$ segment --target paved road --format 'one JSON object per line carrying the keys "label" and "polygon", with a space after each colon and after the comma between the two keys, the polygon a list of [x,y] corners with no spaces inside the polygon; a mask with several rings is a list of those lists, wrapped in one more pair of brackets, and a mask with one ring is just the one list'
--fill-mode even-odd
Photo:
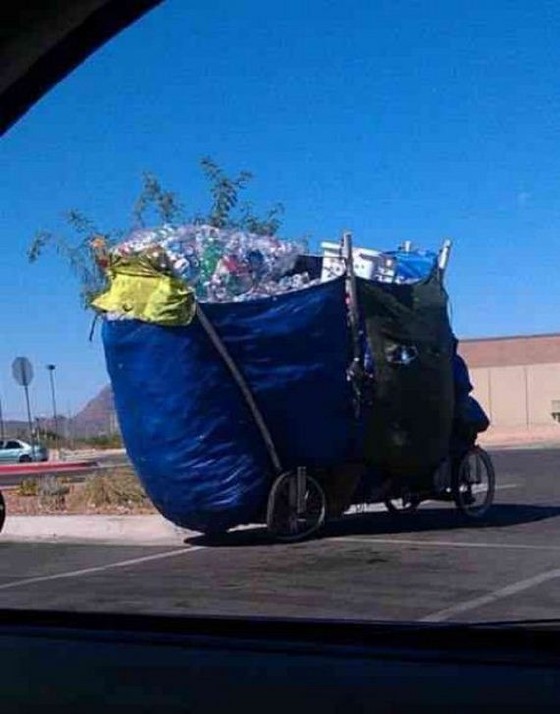
{"label": "paved road", "polygon": [[417,513],[394,520],[386,513],[352,516],[328,527],[322,539],[294,545],[269,545],[260,530],[234,532],[219,546],[210,547],[197,537],[175,548],[160,548],[63,544],[0,543],[0,607],[30,607],[163,613],[187,613],[448,621],[560,617],[560,450],[501,451],[493,454],[498,473],[497,503],[486,525],[465,527],[450,507],[426,503]]}

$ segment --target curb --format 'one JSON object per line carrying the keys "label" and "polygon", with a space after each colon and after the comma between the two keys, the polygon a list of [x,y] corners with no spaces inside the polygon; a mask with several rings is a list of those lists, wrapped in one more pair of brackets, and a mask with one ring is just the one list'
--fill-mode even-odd
{"label": "curb", "polygon": [[182,544],[187,537],[198,535],[194,532],[179,528],[158,515],[128,515],[124,516],[82,515],[14,516],[8,515],[4,527],[0,535],[0,542],[69,542],[123,545],[147,545],[177,546]]}

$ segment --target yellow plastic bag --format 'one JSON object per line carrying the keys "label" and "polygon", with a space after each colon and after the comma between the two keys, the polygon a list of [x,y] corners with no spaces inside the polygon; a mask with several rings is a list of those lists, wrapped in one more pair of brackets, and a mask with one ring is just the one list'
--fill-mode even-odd
{"label": "yellow plastic bag", "polygon": [[107,272],[110,285],[108,289],[92,301],[92,306],[99,311],[120,313],[139,320],[164,326],[179,326],[188,325],[194,317],[195,309],[195,297],[193,291],[181,280],[171,275],[158,271],[154,266],[149,256],[141,254],[124,257],[110,257]]}

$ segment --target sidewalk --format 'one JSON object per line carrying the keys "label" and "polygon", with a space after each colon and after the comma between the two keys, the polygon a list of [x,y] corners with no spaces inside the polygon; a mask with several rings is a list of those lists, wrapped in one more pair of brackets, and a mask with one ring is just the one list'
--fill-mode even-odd
{"label": "sidewalk", "polygon": [[196,535],[195,533],[175,526],[159,515],[114,516],[92,515],[74,515],[12,516],[8,513],[4,527],[0,535],[0,543],[12,541],[104,543],[104,544],[164,546],[180,546],[187,537]]}
{"label": "sidewalk", "polygon": [[479,435],[478,443],[485,448],[548,448],[556,447],[560,448],[560,424],[555,424],[529,427],[490,428],[487,432]]}

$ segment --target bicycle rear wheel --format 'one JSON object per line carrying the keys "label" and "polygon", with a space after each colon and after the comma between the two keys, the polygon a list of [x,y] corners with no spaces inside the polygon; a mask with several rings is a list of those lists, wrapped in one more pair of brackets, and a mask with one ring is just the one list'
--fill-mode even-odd
{"label": "bicycle rear wheel", "polygon": [[303,486],[300,503],[297,502],[298,475],[292,472],[283,474],[277,478],[272,487],[269,495],[267,511],[267,527],[272,536],[277,540],[287,542],[293,542],[301,540],[309,536],[320,528],[324,523],[326,515],[326,498],[324,490],[314,478],[306,474],[303,478]]}
{"label": "bicycle rear wheel", "polygon": [[487,514],[493,502],[495,491],[495,471],[489,454],[480,447],[473,447],[462,459],[453,476],[452,485],[453,498],[458,509],[464,516],[471,520],[479,520]]}

